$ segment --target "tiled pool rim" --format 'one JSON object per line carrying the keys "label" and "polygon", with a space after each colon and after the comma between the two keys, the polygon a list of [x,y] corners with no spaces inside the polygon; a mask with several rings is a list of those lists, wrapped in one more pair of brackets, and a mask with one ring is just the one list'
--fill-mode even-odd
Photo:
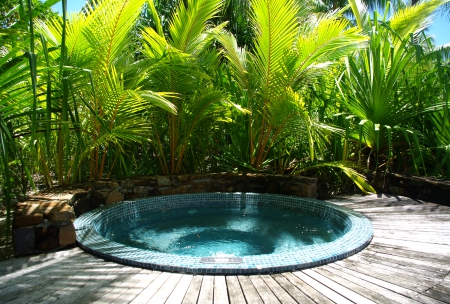
{"label": "tiled pool rim", "polygon": [[[313,199],[275,194],[245,193],[201,193],[150,197],[131,201],[126,201],[100,207],[90,212],[81,215],[74,223],[76,229],[78,245],[87,252],[118,263],[144,268],[163,271],[198,274],[250,274],[283,272],[314,267],[343,259],[360,251],[369,244],[373,236],[373,227],[368,218],[348,208]],[[296,251],[284,253],[242,256],[242,263],[202,263],[199,257],[163,253],[131,247],[108,240],[98,232],[101,226],[131,220],[136,216],[138,212],[186,207],[233,206],[241,206],[245,204],[277,206],[281,208],[300,208],[306,212],[319,216],[343,227],[347,231],[343,236],[330,243],[308,245]]]}

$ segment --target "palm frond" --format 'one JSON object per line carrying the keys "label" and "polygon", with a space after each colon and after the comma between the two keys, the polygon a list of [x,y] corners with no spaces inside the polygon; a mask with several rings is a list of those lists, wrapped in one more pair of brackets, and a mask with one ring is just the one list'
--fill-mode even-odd
{"label": "palm frond", "polygon": [[124,51],[128,45],[130,40],[130,32],[138,19],[140,12],[145,0],[130,1],[112,0],[108,1],[93,1],[94,5],[87,5],[87,11],[91,18],[90,19],[87,26],[83,28],[83,33],[95,52],[95,60],[102,63],[105,67],[114,63]]}
{"label": "palm frond", "polygon": [[352,167],[355,167],[355,164],[348,162],[326,162],[328,163],[323,163],[311,166],[303,169],[298,172],[310,171],[325,168],[335,168],[341,171],[350,178],[353,183],[366,194],[376,193],[376,190],[369,184],[364,176],[353,169]]}
{"label": "palm frond", "polygon": [[206,28],[208,21],[219,14],[220,10],[223,6],[224,2],[223,0],[187,0],[187,5],[186,7],[184,1],[180,1],[175,14],[174,14],[170,23],[169,29],[171,40],[171,44],[176,48],[186,53],[191,53],[196,48],[198,43],[202,41],[202,36]]}
{"label": "palm frond", "polygon": [[415,33],[420,31],[424,29],[431,24],[432,20],[432,15],[436,10],[439,7],[449,2],[449,0],[425,0],[427,1],[422,1],[417,4],[413,6],[409,6],[403,9],[396,11],[393,17],[389,19],[389,25],[392,30],[399,36],[401,40],[407,39],[411,33]]}
{"label": "palm frond", "polygon": [[256,33],[254,52],[254,63],[255,71],[261,79],[261,92],[267,99],[275,92],[280,84],[279,78],[276,74],[282,74],[285,55],[293,45],[298,32],[299,26],[297,21],[298,7],[294,1],[290,0],[262,0],[264,1],[253,0],[251,4],[253,11],[251,19]]}

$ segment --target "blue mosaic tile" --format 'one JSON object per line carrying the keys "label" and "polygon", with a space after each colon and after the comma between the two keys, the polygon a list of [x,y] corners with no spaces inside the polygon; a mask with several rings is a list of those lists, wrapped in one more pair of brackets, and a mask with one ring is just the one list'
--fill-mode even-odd
{"label": "blue mosaic tile", "polygon": [[[348,208],[317,200],[305,198],[270,194],[242,193],[202,193],[198,194],[190,194],[153,197],[107,205],[82,215],[74,222],[77,233],[77,241],[81,248],[90,253],[120,263],[145,268],[175,272],[202,274],[247,274],[280,272],[313,267],[345,258],[365,248],[370,242],[373,236],[373,228],[368,218]],[[200,257],[184,256],[162,253],[130,247],[108,240],[102,236],[102,230],[118,221],[126,221],[139,219],[140,213],[159,210],[174,209],[182,207],[241,206],[253,206],[269,205],[285,209],[299,208],[303,211],[327,220],[338,226],[345,231],[344,235],[332,242],[305,246],[291,253],[269,254],[249,256],[242,256],[243,263],[239,264],[214,263],[206,264],[200,262]]]}

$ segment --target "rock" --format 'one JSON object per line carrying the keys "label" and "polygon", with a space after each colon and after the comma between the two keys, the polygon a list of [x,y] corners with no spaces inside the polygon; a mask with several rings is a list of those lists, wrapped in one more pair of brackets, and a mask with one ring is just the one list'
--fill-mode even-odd
{"label": "rock", "polygon": [[133,190],[129,188],[120,188],[118,191],[123,194],[129,193],[133,193]]}
{"label": "rock", "polygon": [[71,224],[64,226],[59,227],[59,245],[62,246],[71,245],[75,243],[76,241],[76,234],[75,229],[73,224],[71,222]]}
{"label": "rock", "polygon": [[106,200],[106,204],[111,204],[116,202],[123,201],[124,199],[124,195],[121,193],[115,190],[114,190],[110,192]]}
{"label": "rock", "polygon": [[130,180],[124,180],[126,181],[122,181],[121,186],[125,188],[132,188],[134,185],[134,181]]}
{"label": "rock", "polygon": [[103,183],[99,184],[96,184],[95,187],[96,190],[102,190],[107,189],[109,188],[107,184]]}
{"label": "rock", "polygon": [[439,188],[444,190],[446,191],[450,191],[450,182],[446,181],[442,181],[437,184],[439,184]]}
{"label": "rock", "polygon": [[211,179],[210,174],[204,173],[197,173],[199,174],[194,174],[190,176],[190,179],[193,180],[209,180]]}
{"label": "rock", "polygon": [[420,193],[425,194],[430,194],[433,192],[431,190],[427,188],[424,188],[420,190]]}
{"label": "rock", "polygon": [[316,184],[306,184],[302,186],[302,190],[301,195],[302,197],[315,198],[317,197],[317,188]]}
{"label": "rock", "polygon": [[139,194],[143,194],[147,195],[153,188],[148,186],[136,186],[133,188],[133,192]]}
{"label": "rock", "polygon": [[48,251],[54,249],[58,247],[58,240],[56,237],[50,236],[43,239],[36,243],[36,248],[41,250]]}
{"label": "rock", "polygon": [[189,180],[190,176],[191,175],[185,174],[181,175],[177,175],[176,178],[177,179],[182,182]]}
{"label": "rock", "polygon": [[84,213],[92,210],[96,208],[96,206],[92,206],[94,205],[91,203],[93,200],[89,198],[81,198],[74,202],[73,206],[74,210],[76,216],[79,216]]}
{"label": "rock", "polygon": [[187,193],[188,191],[188,187],[186,186],[182,186],[177,188],[170,187],[164,188],[160,188],[160,192],[162,195],[173,194],[180,194]]}
{"label": "rock", "polygon": [[35,231],[36,243],[35,247],[38,249],[47,251],[55,248],[58,247],[58,228],[55,226],[51,226],[49,227],[38,227]]}
{"label": "rock", "polygon": [[114,190],[115,189],[119,187],[120,186],[117,182],[113,181],[109,182],[107,184],[109,188]]}
{"label": "rock", "polygon": [[13,225],[13,227],[23,227],[37,225],[41,223],[43,221],[44,217],[43,213],[37,212],[36,213],[26,214],[21,214],[19,213],[14,216]]}
{"label": "rock", "polygon": [[46,219],[50,221],[57,222],[63,222],[75,220],[76,218],[74,210],[71,206],[66,205],[62,207],[57,207],[47,210],[44,215]]}
{"label": "rock", "polygon": [[249,176],[253,182],[260,182],[265,183],[267,179],[266,180],[266,175],[264,174],[252,174],[251,173],[247,174],[248,178]]}
{"label": "rock", "polygon": [[169,178],[170,177],[164,176],[158,176],[157,179],[157,186],[160,187],[171,186],[171,182]]}
{"label": "rock", "polygon": [[222,174],[220,173],[211,173],[210,176],[211,179],[214,180],[218,180],[222,178]]}
{"label": "rock", "polygon": [[13,237],[15,252],[16,255],[20,255],[32,250],[34,248],[35,242],[35,232],[34,228],[15,228],[17,229],[13,229]]}
{"label": "rock", "polygon": [[176,179],[172,179],[171,181],[171,185],[173,186],[177,186],[176,187],[181,185],[182,183],[180,180]]}
{"label": "rock", "polygon": [[409,181],[410,185],[417,187],[423,187],[424,185],[424,181],[420,179],[416,178],[411,178]]}
{"label": "rock", "polygon": [[237,192],[246,192],[250,189],[249,188],[247,183],[244,183],[240,182],[242,183],[237,183],[235,186],[235,187],[234,191]]}
{"label": "rock", "polygon": [[100,190],[94,190],[92,193],[92,197],[100,199],[106,198],[111,190],[108,188]]}
{"label": "rock", "polygon": [[209,189],[211,184],[211,180],[207,179],[202,179],[198,180],[194,180],[193,182],[193,186],[196,188],[202,188]]}
{"label": "rock", "polygon": [[266,193],[278,193],[278,187],[276,183],[269,183],[264,191]]}
{"label": "rock", "polygon": [[157,186],[157,180],[156,178],[148,177],[142,177],[138,179],[134,179],[134,186],[149,186],[153,187]]}
{"label": "rock", "polygon": [[400,187],[392,186],[391,187],[390,185],[389,190],[392,194],[397,195],[403,196],[405,193],[405,189]]}
{"label": "rock", "polygon": [[142,197],[141,195],[134,193],[126,193],[128,194],[124,195],[124,199],[128,200],[132,200],[137,199]]}

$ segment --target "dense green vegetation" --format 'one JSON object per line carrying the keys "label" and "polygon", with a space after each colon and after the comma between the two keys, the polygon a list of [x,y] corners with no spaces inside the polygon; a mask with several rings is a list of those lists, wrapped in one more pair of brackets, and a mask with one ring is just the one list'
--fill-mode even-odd
{"label": "dense green vegetation", "polygon": [[291,0],[237,0],[129,1],[117,0],[89,1],[81,13],[56,16],[48,10],[56,1],[20,1],[8,1],[8,11],[2,12],[0,34],[0,165],[2,196],[8,215],[12,197],[38,181],[48,187],[67,184],[82,180],[150,174],[189,173],[223,171],[284,173],[288,172],[324,176],[334,181],[347,175],[362,191],[374,191],[361,175],[368,172],[396,172],[450,178],[449,84],[450,70],[447,47],[435,47],[425,30],[433,13],[449,0],[428,0],[409,6],[402,2],[386,3],[375,12],[357,0],[350,0],[346,6],[337,1],[319,3]]}

